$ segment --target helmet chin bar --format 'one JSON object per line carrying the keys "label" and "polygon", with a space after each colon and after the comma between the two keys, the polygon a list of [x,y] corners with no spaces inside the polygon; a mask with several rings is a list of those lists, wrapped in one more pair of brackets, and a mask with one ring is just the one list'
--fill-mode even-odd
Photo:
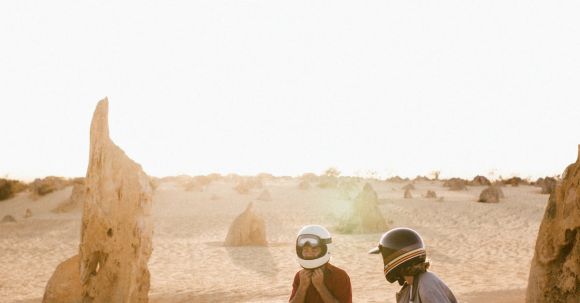
{"label": "helmet chin bar", "polygon": [[301,266],[302,267],[306,269],[314,269],[322,266],[330,261],[330,253],[328,253],[316,259],[310,260],[300,259],[302,258],[297,257],[298,262]]}

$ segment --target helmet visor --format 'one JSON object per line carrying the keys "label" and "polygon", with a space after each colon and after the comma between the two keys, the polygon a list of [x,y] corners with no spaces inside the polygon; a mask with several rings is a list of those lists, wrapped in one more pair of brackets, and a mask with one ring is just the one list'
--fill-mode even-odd
{"label": "helmet visor", "polygon": [[306,234],[306,235],[299,235],[296,241],[296,246],[302,248],[306,245],[308,245],[312,247],[318,247],[332,242],[332,240],[330,239],[322,239],[319,237],[315,235]]}
{"label": "helmet visor", "polygon": [[[306,235],[301,235],[297,237],[296,244],[296,252],[299,257],[304,260],[315,259],[326,254],[327,250],[327,245],[333,241],[330,239],[322,239],[318,236],[309,234],[304,234]],[[304,255],[303,252],[305,246],[309,246],[311,248],[320,248],[320,252],[317,256],[313,257]]]}

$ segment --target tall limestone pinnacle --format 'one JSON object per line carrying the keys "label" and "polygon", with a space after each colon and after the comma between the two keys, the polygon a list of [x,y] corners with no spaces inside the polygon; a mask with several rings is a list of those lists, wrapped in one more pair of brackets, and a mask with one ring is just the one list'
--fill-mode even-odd
{"label": "tall limestone pinnacle", "polygon": [[152,251],[152,238],[153,228],[151,213],[152,192],[148,177],[143,171],[140,165],[128,158],[122,150],[113,143],[109,137],[108,114],[108,100],[104,99],[98,103],[93,116],[90,133],[90,154],[86,180],[87,194],[83,210],[80,249],[80,274],[83,302],[147,302],[150,283],[150,277],[147,263]]}
{"label": "tall limestone pinnacle", "polygon": [[106,98],[98,103],[93,116],[90,133],[90,146],[89,163],[85,180],[80,246],[78,254],[61,263],[56,269],[46,286],[43,303],[103,303],[107,302],[134,303],[148,302],[148,294],[150,286],[150,276],[147,264],[152,251],[152,243],[153,225],[151,215],[152,193],[148,177],[143,171],[140,165],[128,158],[122,150],[109,139],[108,114],[108,102]]}
{"label": "tall limestone pinnacle", "polygon": [[580,291],[580,144],[577,162],[567,167],[563,175],[563,179],[550,196],[539,231],[536,243],[535,252],[530,269],[526,299],[527,303],[578,302]]}

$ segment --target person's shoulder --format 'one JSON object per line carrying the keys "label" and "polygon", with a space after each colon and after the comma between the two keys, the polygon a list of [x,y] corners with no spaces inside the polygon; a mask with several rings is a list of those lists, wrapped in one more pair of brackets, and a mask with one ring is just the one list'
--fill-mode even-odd
{"label": "person's shoulder", "polygon": [[422,285],[427,285],[444,284],[444,283],[435,273],[427,271],[419,275],[419,284]]}
{"label": "person's shoulder", "polygon": [[335,273],[340,275],[344,275],[348,277],[348,275],[345,270],[342,269],[329,263],[327,263],[327,271],[328,269],[331,273]]}

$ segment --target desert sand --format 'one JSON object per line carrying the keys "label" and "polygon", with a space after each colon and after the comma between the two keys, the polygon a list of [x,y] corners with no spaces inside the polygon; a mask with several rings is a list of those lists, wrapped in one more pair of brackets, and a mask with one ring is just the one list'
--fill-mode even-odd
{"label": "desert sand", "polygon": [[[353,302],[392,302],[399,285],[388,284],[382,275],[382,261],[375,255],[368,255],[367,251],[377,243],[381,233],[363,234],[339,234],[335,229],[341,217],[347,213],[354,197],[368,181],[377,193],[380,211],[390,227],[405,226],[417,229],[424,238],[432,265],[431,269],[447,283],[461,302],[517,302],[523,302],[536,239],[548,197],[540,193],[542,188],[525,185],[502,187],[505,197],[498,203],[476,203],[484,186],[469,186],[463,191],[451,191],[440,181],[416,181],[412,199],[404,199],[404,183],[369,180],[360,181],[350,197],[336,189],[313,186],[305,190],[299,188],[299,178],[277,178],[263,181],[263,189],[253,189],[247,194],[240,194],[233,188],[238,184],[235,179],[222,178],[207,185],[203,191],[186,191],[183,184],[176,180],[161,182],[153,194],[152,213],[154,223],[153,250],[149,263],[151,277],[150,302],[287,302],[293,277],[299,267],[295,259],[294,241],[296,232],[305,224],[321,224],[328,227],[333,234],[335,248],[331,262],[349,272],[353,289]],[[72,186],[33,200],[27,192],[0,203],[0,217],[11,214],[18,222],[0,224],[0,302],[41,302],[47,282],[58,264],[79,252],[81,226],[81,208],[64,214],[50,211],[71,196]],[[253,202],[253,211],[265,220],[268,246],[242,247],[225,247],[224,243],[230,226],[234,219],[245,210],[249,202]],[[270,192],[271,201],[257,200],[264,188]],[[436,191],[438,200],[423,198],[428,189]],[[34,215],[24,219],[27,208]]]}

